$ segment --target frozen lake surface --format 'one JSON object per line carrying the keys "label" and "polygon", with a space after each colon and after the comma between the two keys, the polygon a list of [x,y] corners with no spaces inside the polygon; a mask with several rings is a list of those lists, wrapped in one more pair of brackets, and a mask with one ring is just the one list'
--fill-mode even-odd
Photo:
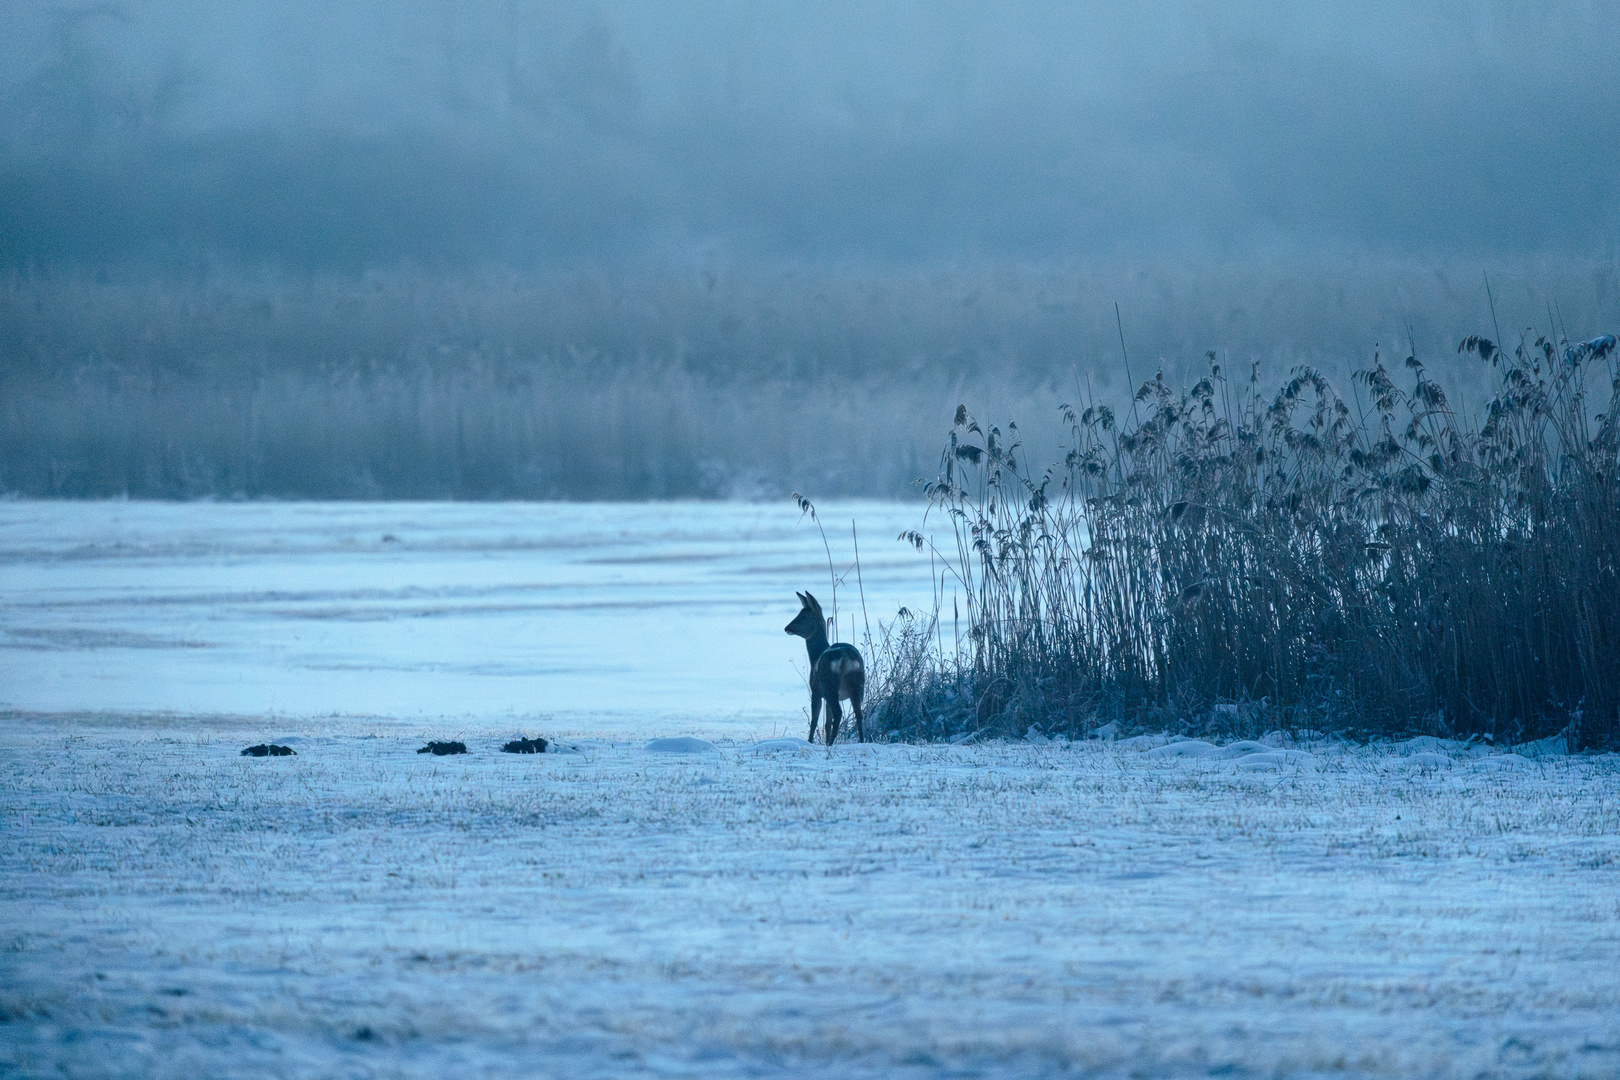
{"label": "frozen lake surface", "polygon": [[[1007,1076],[1616,1077],[1620,1069],[1620,757],[1509,754],[1430,739],[1372,749],[1280,738],[1229,747],[1160,742],[808,748],[800,738],[802,646],[782,633],[797,587],[826,579],[819,534],[781,507],[209,506],[2,503],[0,791],[0,1076],[509,1077]],[[890,538],[920,516],[914,507],[823,508],[860,521],[869,611],[927,597],[927,567]],[[495,752],[516,731],[561,737],[563,752],[526,757]],[[414,752],[425,737],[465,739],[471,753],[444,759]],[[241,747],[269,739],[292,745],[296,757],[244,759]]]}
{"label": "frozen lake surface", "polygon": [[[543,719],[580,730],[768,735],[798,724],[806,708],[803,643],[781,632],[799,608],[793,592],[809,588],[832,610],[828,556],[815,525],[786,500],[771,504],[217,504],[0,502],[0,708],[34,711],[164,712],[299,718],[342,714],[406,718],[511,718],[514,729]],[[838,589],[840,634],[863,632],[861,590],[868,620],[891,619],[900,605],[931,607],[929,562],[895,537],[922,522],[922,507],[913,504],[841,503],[818,507],[840,575],[854,562],[850,522],[857,521],[863,567]]]}

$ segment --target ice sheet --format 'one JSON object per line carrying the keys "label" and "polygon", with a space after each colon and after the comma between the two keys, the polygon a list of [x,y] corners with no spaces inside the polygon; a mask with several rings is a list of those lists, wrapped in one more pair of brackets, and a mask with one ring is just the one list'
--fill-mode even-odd
{"label": "ice sheet", "polygon": [[[798,609],[795,590],[812,589],[832,614],[831,576],[820,532],[789,503],[544,504],[50,503],[9,501],[0,510],[0,708],[37,711],[156,711],[308,717],[335,713],[403,717],[592,717],[596,729],[646,732],[652,716],[679,733],[767,734],[798,727],[805,705],[803,645],[781,631]],[[914,504],[838,503],[819,507],[836,570],[846,578],[837,592],[840,635],[848,641],[898,609],[931,607],[929,562],[895,537],[921,523],[923,508]],[[858,526],[862,572],[853,574],[852,519]]]}

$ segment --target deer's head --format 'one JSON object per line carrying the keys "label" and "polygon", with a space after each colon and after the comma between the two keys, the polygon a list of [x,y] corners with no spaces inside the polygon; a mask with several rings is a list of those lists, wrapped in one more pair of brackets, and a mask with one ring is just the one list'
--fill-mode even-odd
{"label": "deer's head", "polygon": [[810,640],[818,631],[824,633],[826,625],[821,607],[813,595],[807,593],[795,593],[803,606],[795,618],[784,628],[786,633]]}

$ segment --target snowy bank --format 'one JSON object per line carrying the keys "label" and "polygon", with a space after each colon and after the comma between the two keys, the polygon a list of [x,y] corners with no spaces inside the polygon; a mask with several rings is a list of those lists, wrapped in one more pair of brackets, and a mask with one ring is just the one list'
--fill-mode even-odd
{"label": "snowy bank", "polygon": [[1614,755],[1532,758],[1449,746],[1283,748],[1081,743],[812,748],[792,740],[720,741],[694,754],[559,734],[576,753],[517,756],[496,752],[506,729],[466,730],[467,756],[417,756],[418,734],[370,721],[305,722],[275,732],[298,756],[242,758],[243,729],[202,720],[165,729],[11,717],[0,734],[0,1073],[69,1075],[492,1076],[1060,1075],[1615,1076],[1620,1066],[1620,762]]}

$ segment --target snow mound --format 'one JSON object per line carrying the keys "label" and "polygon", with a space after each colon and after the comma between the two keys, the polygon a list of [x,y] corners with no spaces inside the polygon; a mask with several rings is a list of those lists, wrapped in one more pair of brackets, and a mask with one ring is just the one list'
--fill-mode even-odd
{"label": "snow mound", "polygon": [[1301,764],[1315,759],[1313,755],[1307,752],[1293,749],[1279,748],[1265,742],[1245,740],[1223,747],[1205,756],[1211,760],[1234,760],[1238,769],[1249,771],[1278,769],[1288,764]]}
{"label": "snow mound", "polygon": [[1567,741],[1562,733],[1551,737],[1519,745],[1515,749],[1517,755],[1536,760],[1552,757],[1568,756],[1569,750]]}
{"label": "snow mound", "polygon": [[1290,762],[1296,763],[1312,760],[1314,756],[1304,751],[1275,748],[1259,741],[1243,740],[1220,748],[1206,741],[1188,739],[1154,747],[1146,751],[1147,756],[1166,758],[1194,758],[1212,760],[1236,761],[1240,768],[1257,770],[1278,768]]}
{"label": "snow mound", "polygon": [[883,744],[868,742],[864,743],[856,741],[848,742],[839,741],[832,749],[834,752],[846,755],[863,756],[873,756],[887,752]]}
{"label": "snow mound", "polygon": [[1401,763],[1409,767],[1420,768],[1447,768],[1452,764],[1451,758],[1442,753],[1434,752],[1423,752],[1407,755]]}
{"label": "snow mound", "polygon": [[759,741],[750,747],[751,752],[758,754],[770,753],[807,751],[812,748],[812,744],[805,740],[789,737],[783,737]]}
{"label": "snow mound", "polygon": [[1250,740],[1242,740],[1214,750],[1204,756],[1219,759],[1226,759],[1243,758],[1251,755],[1262,754],[1273,752],[1273,748],[1261,742]]}
{"label": "snow mound", "polygon": [[1430,736],[1418,736],[1397,744],[1398,751],[1404,756],[1410,756],[1426,754],[1445,754],[1460,747],[1458,742]]}
{"label": "snow mound", "polygon": [[669,754],[695,754],[717,752],[717,748],[707,741],[690,737],[653,739],[644,746],[645,752]]}
{"label": "snow mound", "polygon": [[1312,729],[1300,729],[1293,732],[1274,730],[1260,737],[1258,741],[1267,746],[1280,749],[1288,749],[1295,748],[1303,743],[1324,739],[1323,733]]}
{"label": "snow mound", "polygon": [[551,755],[562,754],[569,754],[578,755],[584,753],[584,748],[582,744],[570,744],[554,741],[548,743],[546,753]]}
{"label": "snow mound", "polygon": [[1212,744],[1201,740],[1190,739],[1157,747],[1146,752],[1147,756],[1160,758],[1205,757],[1218,749]]}
{"label": "snow mound", "polygon": [[1116,741],[1116,746],[1123,749],[1146,751],[1159,747],[1165,746],[1169,741],[1168,737],[1163,735],[1139,735]]}
{"label": "snow mound", "polygon": [[1476,764],[1481,767],[1492,770],[1515,770],[1529,768],[1533,763],[1528,759],[1516,753],[1505,753],[1476,759]]}

